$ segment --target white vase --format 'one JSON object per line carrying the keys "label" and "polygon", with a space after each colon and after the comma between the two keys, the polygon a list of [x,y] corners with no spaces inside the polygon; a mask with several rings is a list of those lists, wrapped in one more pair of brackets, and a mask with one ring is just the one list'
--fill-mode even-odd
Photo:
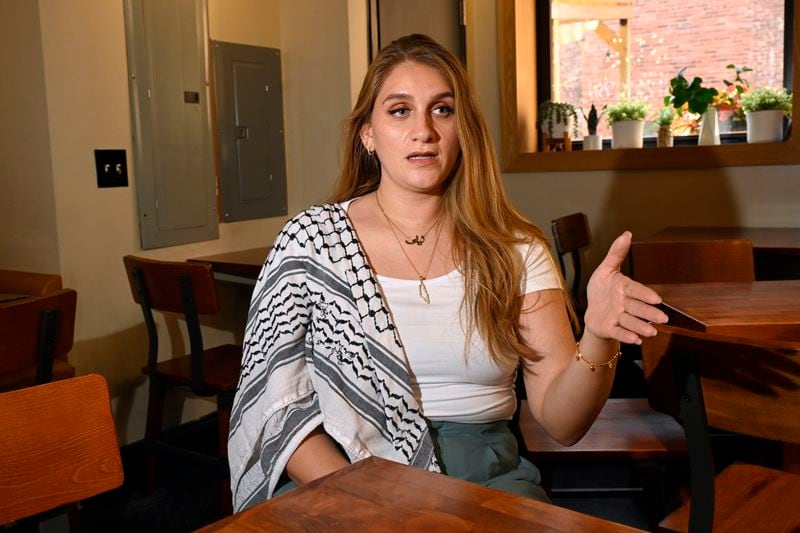
{"label": "white vase", "polygon": [[784,112],[780,110],[761,110],[763,111],[746,112],[747,134],[747,143],[758,143],[781,142],[783,138],[783,120]]}
{"label": "white vase", "polygon": [[602,150],[602,136],[598,134],[594,134],[592,135],[585,135],[583,139],[583,151],[591,151]]}
{"label": "white vase", "polygon": [[615,122],[611,125],[612,129],[612,148],[616,149],[623,148],[642,148],[643,144],[643,140],[644,120],[628,120]]}
{"label": "white vase", "polygon": [[700,130],[698,140],[698,145],[720,145],[719,126],[717,108],[709,107],[701,117]]}

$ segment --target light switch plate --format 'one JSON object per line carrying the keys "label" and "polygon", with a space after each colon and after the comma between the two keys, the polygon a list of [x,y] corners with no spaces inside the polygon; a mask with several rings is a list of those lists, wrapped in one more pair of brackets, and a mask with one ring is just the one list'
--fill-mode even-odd
{"label": "light switch plate", "polygon": [[125,149],[94,149],[98,188],[121,187],[128,187],[128,179],[126,153]]}

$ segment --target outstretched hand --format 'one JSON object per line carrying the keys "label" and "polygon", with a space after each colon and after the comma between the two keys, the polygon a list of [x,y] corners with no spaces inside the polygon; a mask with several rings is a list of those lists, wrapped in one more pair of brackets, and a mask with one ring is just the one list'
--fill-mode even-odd
{"label": "outstretched hand", "polygon": [[653,306],[661,302],[661,297],[653,290],[631,279],[620,272],[620,268],[631,246],[632,234],[626,231],[612,243],[606,256],[590,277],[587,288],[588,307],[585,316],[586,330],[598,338],[612,339],[631,344],[641,344],[641,336],[650,337],[656,335],[656,330],[650,323],[667,323],[667,315]]}

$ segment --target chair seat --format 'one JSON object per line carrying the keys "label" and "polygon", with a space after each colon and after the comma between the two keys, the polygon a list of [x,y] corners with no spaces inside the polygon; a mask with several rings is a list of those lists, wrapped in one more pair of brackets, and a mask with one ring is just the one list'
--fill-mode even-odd
{"label": "chair seat", "polygon": [[[800,475],[748,464],[733,464],[724,469],[715,479],[715,506],[713,528],[715,532],[739,532],[743,531],[784,532],[800,530],[800,512],[798,508],[800,500]],[[688,528],[690,503],[687,502],[660,523],[661,528],[668,531],[686,532]]]}
{"label": "chair seat", "polygon": [[645,398],[609,398],[594,424],[580,441],[572,446],[567,447],[552,439],[534,419],[525,401],[521,402],[519,427],[531,460],[549,461],[585,459],[589,460],[608,459],[631,460],[663,460],[686,457],[687,451],[683,427],[671,416],[652,410]]}
{"label": "chair seat", "polygon": [[[0,392],[9,391],[35,385],[37,369],[34,366],[20,371],[4,374],[0,374]],[[75,376],[75,367],[63,359],[55,358],[53,362],[51,382],[71,378]]]}
{"label": "chair seat", "polygon": [[[226,392],[235,390],[238,383],[242,352],[241,347],[237,345],[227,344],[204,350],[204,377],[203,386],[209,390]],[[158,375],[163,380],[167,380],[189,386],[191,382],[190,356],[186,355],[159,362],[157,366]],[[149,374],[146,366],[141,369],[144,374]]]}

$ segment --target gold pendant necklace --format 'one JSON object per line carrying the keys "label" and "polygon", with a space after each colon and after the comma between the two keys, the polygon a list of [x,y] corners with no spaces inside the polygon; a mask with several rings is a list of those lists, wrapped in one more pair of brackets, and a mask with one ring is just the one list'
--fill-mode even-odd
{"label": "gold pendant necklace", "polygon": [[428,229],[428,230],[421,234],[417,234],[412,238],[403,232],[403,230],[396,225],[387,214],[382,207],[376,190],[375,196],[377,204],[381,212],[393,229],[398,231],[403,235],[405,243],[409,245],[416,245],[420,246],[423,245],[428,234],[438,223],[443,213],[440,209],[440,211],[433,223]]}
{"label": "gold pendant necklace", "polygon": [[[432,253],[424,272],[420,273],[405,250],[401,242],[398,232],[399,228],[395,227],[381,207],[381,211],[386,219],[390,229],[396,240],[401,251],[418,277],[419,282],[418,291],[420,297],[425,304],[430,304],[430,295],[424,282],[426,281],[428,272],[431,266],[436,253],[436,250],[443,225],[438,223],[441,221],[441,212],[437,220],[427,233],[437,225],[439,225],[434,242]],[[378,200],[377,191],[375,197],[380,209],[380,205]]]}

